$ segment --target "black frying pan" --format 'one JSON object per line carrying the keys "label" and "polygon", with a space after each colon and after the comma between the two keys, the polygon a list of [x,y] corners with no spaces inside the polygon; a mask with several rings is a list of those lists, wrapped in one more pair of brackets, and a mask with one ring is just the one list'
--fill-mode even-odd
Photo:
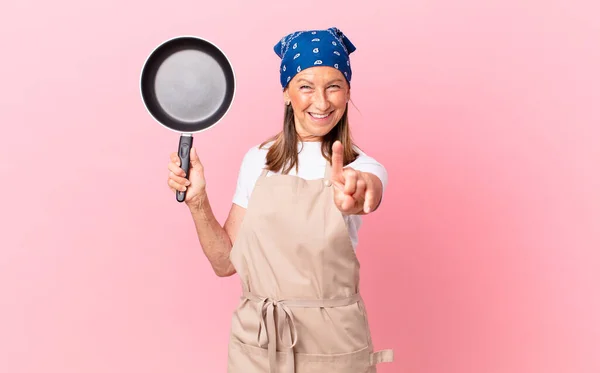
{"label": "black frying pan", "polygon": [[[178,153],[182,168],[188,178],[190,151],[193,141],[192,134],[203,131],[215,125],[225,116],[232,104],[236,88],[234,71],[230,62],[224,53],[215,45],[207,40],[192,36],[180,36],[168,40],[156,47],[147,58],[142,68],[140,85],[142,99],[147,110],[154,119],[163,126],[180,134]],[[177,191],[176,196],[178,202],[185,201],[185,192]]]}

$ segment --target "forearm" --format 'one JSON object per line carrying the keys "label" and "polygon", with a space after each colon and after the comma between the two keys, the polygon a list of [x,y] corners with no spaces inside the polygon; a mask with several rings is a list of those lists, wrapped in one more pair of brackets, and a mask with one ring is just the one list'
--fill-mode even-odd
{"label": "forearm", "polygon": [[217,276],[223,277],[232,275],[235,271],[229,257],[232,246],[232,242],[227,232],[223,227],[216,219],[213,213],[207,196],[204,196],[202,200],[188,204],[189,209],[193,218],[198,238],[203,251]]}

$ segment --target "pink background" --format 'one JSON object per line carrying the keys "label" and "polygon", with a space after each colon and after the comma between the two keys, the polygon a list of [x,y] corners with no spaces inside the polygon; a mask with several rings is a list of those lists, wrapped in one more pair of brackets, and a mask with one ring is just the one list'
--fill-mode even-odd
{"label": "pink background", "polygon": [[600,7],[592,1],[440,0],[410,2],[236,1],[55,1],[51,2],[20,0],[3,4],[0,27],[3,38],[0,101],[1,143],[0,373],[225,372],[229,320],[239,294],[238,278],[215,278],[197,242],[190,216],[184,205],[178,204],[166,184],[168,154],[177,149],[178,135],[159,126],[145,112],[138,91],[139,71],[148,52],[165,39],[185,33],[206,37],[224,49],[234,64],[239,84],[233,108],[222,124],[194,137],[206,168],[212,206],[222,222],[231,204],[239,163],[246,150],[280,128],[282,100],[278,84],[278,60],[271,47],[282,35],[299,28],[339,26],[356,45],[351,120],[358,144],[389,168],[389,189],[380,212],[366,218],[358,251],[363,267],[363,292],[368,305],[376,348],[395,348],[396,363],[380,365],[380,372],[443,373],[600,372],[600,134],[599,125]]}

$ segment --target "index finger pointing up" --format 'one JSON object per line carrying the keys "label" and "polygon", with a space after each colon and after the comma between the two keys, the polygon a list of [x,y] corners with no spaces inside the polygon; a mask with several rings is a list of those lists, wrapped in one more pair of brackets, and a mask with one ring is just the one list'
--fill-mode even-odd
{"label": "index finger pointing up", "polygon": [[341,180],[342,176],[343,166],[343,147],[340,141],[336,140],[332,146],[332,160],[331,177],[334,179]]}

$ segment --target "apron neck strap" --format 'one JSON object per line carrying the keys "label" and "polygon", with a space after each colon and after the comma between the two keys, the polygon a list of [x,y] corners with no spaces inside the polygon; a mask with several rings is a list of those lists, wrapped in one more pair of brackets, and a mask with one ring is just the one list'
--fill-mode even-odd
{"label": "apron neck strap", "polygon": [[326,160],[326,164],[325,168],[324,179],[329,179],[331,175],[331,164],[330,162]]}

